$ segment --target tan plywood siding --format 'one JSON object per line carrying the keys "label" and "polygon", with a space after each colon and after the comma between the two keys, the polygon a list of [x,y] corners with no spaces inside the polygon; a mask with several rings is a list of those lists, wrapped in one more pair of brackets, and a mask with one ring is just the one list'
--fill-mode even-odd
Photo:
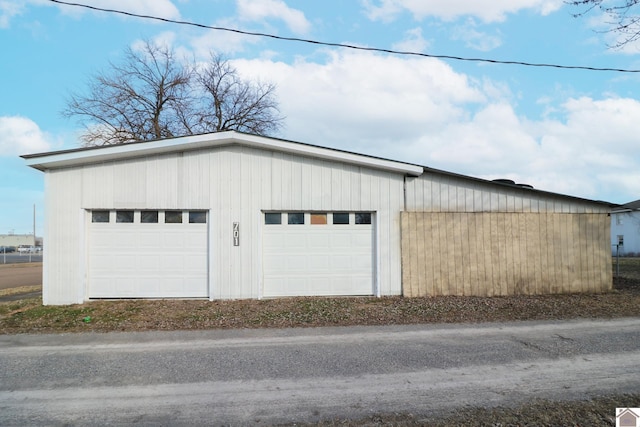
{"label": "tan plywood siding", "polygon": [[603,292],[612,288],[609,239],[610,218],[605,214],[584,213],[580,214],[538,213],[403,212],[401,216],[403,295],[408,296],[432,296],[445,295],[478,296],[591,292]]}

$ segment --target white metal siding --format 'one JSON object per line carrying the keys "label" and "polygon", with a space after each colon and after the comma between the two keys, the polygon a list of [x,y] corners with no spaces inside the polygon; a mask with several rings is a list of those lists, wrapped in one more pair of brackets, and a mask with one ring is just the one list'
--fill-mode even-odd
{"label": "white metal siding", "polygon": [[48,249],[44,252],[43,273],[43,304],[51,305],[81,303],[84,299],[84,270],[85,258],[83,242],[84,237],[83,233],[84,213],[80,208],[81,202],[81,181],[76,174],[63,171],[49,171],[45,176],[45,212],[46,218],[43,239]]}
{"label": "white metal siding", "polygon": [[[210,245],[212,249],[209,262],[210,298],[215,299],[261,298],[262,274],[262,210],[337,211],[367,211],[376,213],[378,252],[376,277],[381,295],[399,295],[401,291],[400,212],[403,208],[403,174],[371,169],[349,164],[234,145],[225,147],[169,154],[56,170],[47,172],[47,229],[45,235],[49,255],[45,255],[45,281],[51,284],[45,292],[45,303],[56,304],[82,302],[86,297],[86,277],[83,267],[87,263],[84,245],[87,231],[83,210],[100,209],[205,209],[211,211]],[[233,246],[233,222],[240,223],[240,246]]]}
{"label": "white metal siding", "polygon": [[466,179],[426,171],[421,177],[408,177],[406,189],[406,210],[421,212],[547,212],[564,213],[606,213],[610,210],[606,206],[584,201],[527,190]]}

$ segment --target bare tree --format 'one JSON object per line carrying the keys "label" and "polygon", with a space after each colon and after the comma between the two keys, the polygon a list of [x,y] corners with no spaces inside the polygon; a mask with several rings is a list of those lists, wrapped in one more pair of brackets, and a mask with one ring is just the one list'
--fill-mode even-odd
{"label": "bare tree", "polygon": [[280,127],[283,119],[279,116],[278,105],[274,95],[275,85],[242,80],[235,69],[224,59],[218,55],[212,54],[209,62],[195,71],[195,76],[201,98],[201,107],[195,114],[199,128],[204,131],[217,131],[236,130],[256,134],[267,134],[277,131]]}
{"label": "bare tree", "polygon": [[199,67],[178,61],[170,48],[146,41],[140,50],[126,49],[124,61],[120,64],[111,63],[109,71],[96,74],[90,81],[87,94],[72,94],[63,113],[66,117],[77,117],[86,128],[81,138],[84,145],[109,145],[227,130],[236,130],[259,134],[267,134],[278,130],[282,121],[275,98],[273,85],[244,82],[229,64],[213,54],[211,62]]}
{"label": "bare tree", "polygon": [[621,38],[611,45],[612,48],[621,48],[640,39],[640,16],[635,6],[640,5],[640,0],[569,0],[565,3],[583,9],[574,15],[576,17],[581,17],[595,10],[599,10],[605,14],[610,20],[606,23],[611,27],[604,32],[615,32],[620,34]]}

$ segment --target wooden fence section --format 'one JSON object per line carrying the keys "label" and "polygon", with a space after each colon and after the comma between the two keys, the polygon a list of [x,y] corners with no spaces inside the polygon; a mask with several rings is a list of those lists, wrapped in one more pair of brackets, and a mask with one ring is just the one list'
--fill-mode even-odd
{"label": "wooden fence section", "polygon": [[594,292],[605,292],[612,288],[610,236],[610,218],[605,214],[584,213],[580,214],[544,213],[457,213],[401,212],[403,295],[408,296],[436,296],[441,295],[484,296]]}

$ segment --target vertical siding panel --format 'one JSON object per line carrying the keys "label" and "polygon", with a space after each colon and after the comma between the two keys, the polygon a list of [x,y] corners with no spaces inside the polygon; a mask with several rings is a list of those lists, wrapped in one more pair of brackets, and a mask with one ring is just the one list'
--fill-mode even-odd
{"label": "vertical siding panel", "polygon": [[425,246],[425,257],[423,261],[425,268],[425,295],[432,296],[437,294],[434,281],[434,260],[437,249],[435,246],[434,234],[438,231],[434,229],[434,225],[432,220],[432,214],[427,213],[423,213],[419,213],[421,220],[423,223],[424,234],[426,243]]}
{"label": "vertical siding panel", "polygon": [[409,234],[409,239],[410,245],[409,250],[411,251],[410,260],[410,268],[411,272],[410,277],[410,295],[415,296],[420,295],[419,281],[420,279],[418,275],[419,265],[420,260],[419,256],[419,252],[417,249],[417,243],[421,240],[417,230],[420,219],[417,215],[410,215],[410,219],[407,230]]}
{"label": "vertical siding panel", "polygon": [[575,216],[577,224],[577,230],[579,238],[574,240],[577,246],[576,263],[578,268],[574,280],[574,285],[571,292],[579,292],[589,284],[589,274],[591,267],[588,262],[587,253],[590,239],[588,233],[587,217],[583,212]]}
{"label": "vertical siding panel", "polygon": [[282,173],[282,154],[278,152],[273,152],[271,160],[271,175],[272,188],[268,189],[271,196],[271,205],[273,209],[287,209],[283,204],[282,194],[284,187]]}
{"label": "vertical siding panel", "polygon": [[412,277],[411,258],[413,254],[411,250],[411,245],[412,235],[410,231],[410,226],[411,216],[406,213],[408,212],[401,212],[401,244],[402,272],[403,294],[409,297],[415,296],[412,288],[413,282]]}
{"label": "vertical siding panel", "polygon": [[543,237],[541,233],[541,223],[544,217],[537,213],[527,213],[526,231],[527,263],[531,282],[529,286],[530,290],[530,294],[541,294],[542,276],[542,265],[546,260],[546,256],[542,255],[544,250],[543,241]]}
{"label": "vertical siding panel", "polygon": [[549,238],[549,233],[548,229],[549,225],[549,219],[550,215],[547,213],[540,213],[540,240],[539,238],[541,249],[544,248],[541,254],[540,271],[541,279],[538,288],[539,292],[544,293],[550,293],[550,273],[549,255],[552,251],[551,242]]}
{"label": "vertical siding panel", "polygon": [[[304,207],[309,207],[313,206],[314,182],[313,178],[314,174],[314,169],[312,165],[313,163],[311,159],[305,158],[300,158],[300,173],[301,191],[299,204],[295,209],[301,209]],[[284,206],[278,206],[277,209],[282,209]]]}
{"label": "vertical siding panel", "polygon": [[283,206],[289,206],[290,208],[295,210],[302,209],[301,201],[303,192],[302,185],[302,158],[295,156],[289,156],[287,159],[288,167],[284,170],[289,173],[287,179],[288,183],[288,188],[289,194],[286,202],[283,203]]}
{"label": "vertical siding panel", "polygon": [[477,230],[475,226],[475,214],[467,212],[464,216],[465,216],[466,243],[468,250],[466,251],[467,255],[468,274],[466,278],[465,289],[465,295],[477,295],[477,290],[476,286],[477,282],[478,268],[479,263],[477,257],[479,251],[477,247]]}
{"label": "vertical siding panel", "polygon": [[473,226],[476,242],[476,252],[477,274],[472,288],[474,295],[483,296],[487,295],[486,288],[487,281],[486,276],[485,253],[486,249],[484,244],[486,237],[485,230],[483,224],[483,213],[473,213]]}
{"label": "vertical siding panel", "polygon": [[323,161],[321,164],[322,166],[322,191],[320,207],[319,209],[323,211],[327,210],[331,210],[332,206],[331,204],[332,198],[331,192],[332,190],[332,170],[330,162]]}
{"label": "vertical siding panel", "polygon": [[331,187],[330,196],[331,198],[330,205],[326,210],[331,210],[342,205],[343,197],[342,192],[343,194],[343,173],[344,167],[341,163],[334,168],[330,170],[331,174]]}
{"label": "vertical siding panel", "polygon": [[549,262],[550,272],[549,277],[550,281],[549,292],[554,294],[560,292],[559,286],[562,281],[561,267],[562,265],[562,249],[560,235],[559,214],[555,213],[549,213],[550,220],[549,227],[547,231],[549,239]]}
{"label": "vertical siding panel", "polygon": [[465,269],[463,252],[464,254],[462,234],[461,214],[457,212],[454,212],[448,215],[448,221],[450,224],[451,232],[449,235],[452,241],[452,252],[449,253],[448,260],[449,269],[454,274],[450,274],[450,289],[449,293],[453,295],[461,295],[464,285],[464,269]]}
{"label": "vertical siding panel", "polygon": [[428,211],[431,212],[442,212],[441,194],[443,190],[442,187],[441,180],[439,177],[433,176],[433,179],[431,187],[430,204]]}
{"label": "vertical siding panel", "polygon": [[515,270],[518,265],[514,262],[517,258],[515,253],[518,249],[516,244],[514,244],[517,237],[514,228],[515,215],[511,213],[510,214],[502,213],[501,212],[500,217],[503,223],[502,229],[504,234],[502,241],[504,242],[501,261],[503,262],[503,268],[504,282],[501,287],[503,295],[513,294],[516,277]]}
{"label": "vertical siding panel", "polygon": [[446,234],[443,218],[444,214],[434,212],[428,215],[430,226],[433,231],[434,235],[433,259],[431,265],[431,269],[433,273],[434,281],[434,295],[444,295],[444,278],[442,265],[446,248],[443,244],[443,238]]}

